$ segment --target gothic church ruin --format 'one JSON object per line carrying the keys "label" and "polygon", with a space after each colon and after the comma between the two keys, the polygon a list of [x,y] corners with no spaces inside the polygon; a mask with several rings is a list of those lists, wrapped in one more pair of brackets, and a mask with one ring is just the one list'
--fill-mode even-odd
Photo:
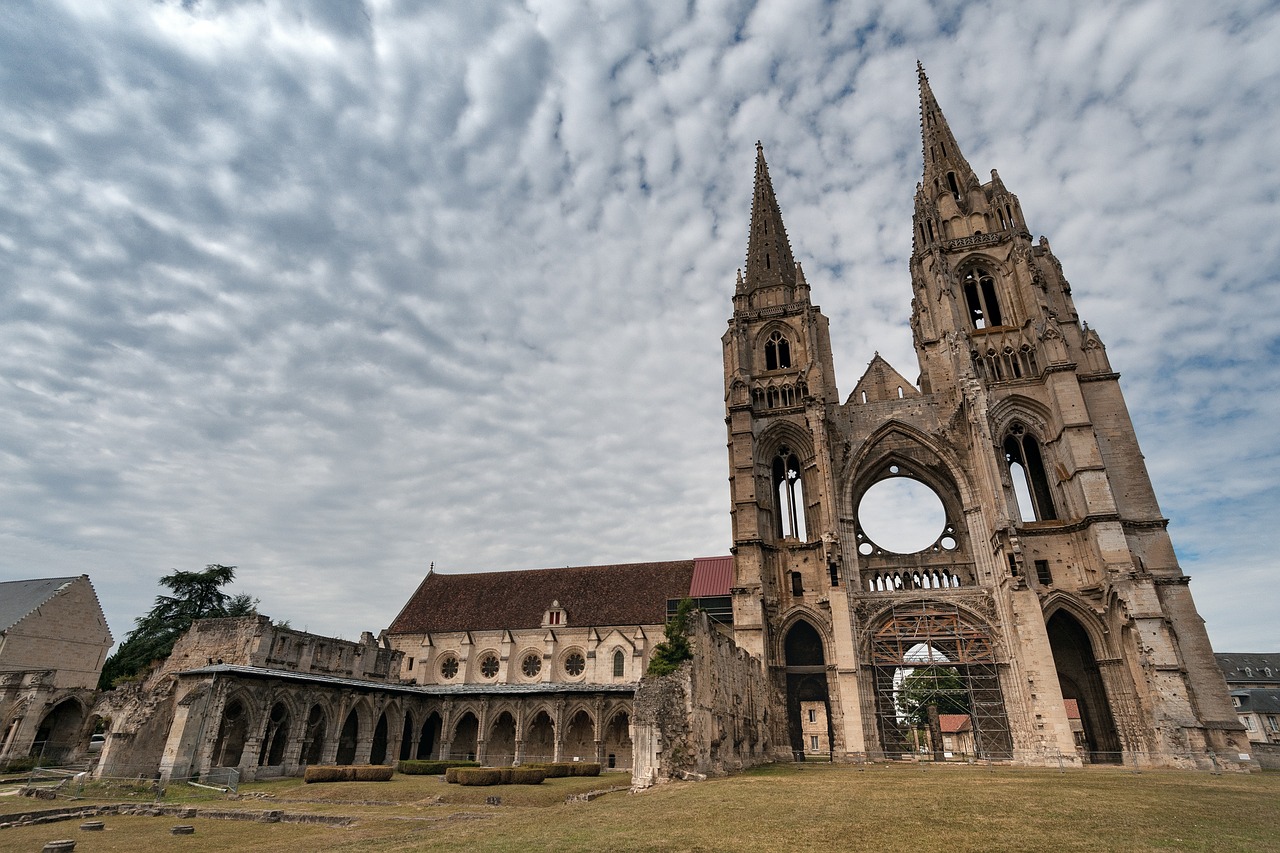
{"label": "gothic church ruin", "polygon": [[[1033,240],[1019,202],[995,173],[981,183],[961,152],[921,68],[919,75],[924,171],[916,192],[911,260],[912,330],[920,377],[914,384],[877,355],[843,401],[837,390],[828,325],[792,252],[762,148],[757,149],[747,260],[737,279],[723,350],[733,556],[672,562],[467,575],[430,574],[381,638],[345,643],[276,627],[262,616],[197,625],[161,671],[97,709],[113,719],[103,764],[184,774],[234,766],[245,776],[296,773],[307,764],[455,757],[498,763],[580,759],[634,771],[634,784],[782,758],[984,760],[1029,764],[1104,762],[1181,767],[1253,766],[1248,745],[1170,541],[1118,382],[1099,335],[1080,321],[1062,268],[1044,237]],[[907,549],[885,540],[868,518],[883,489],[908,485],[935,494],[943,515],[929,540]],[[687,595],[699,603],[693,665],[667,681],[642,677],[667,615]]]}
{"label": "gothic church ruin", "polygon": [[[1058,755],[1113,762],[1199,763],[1209,754],[1246,760],[1248,751],[1160,512],[1118,381],[1099,335],[1080,321],[1063,270],[1045,238],[1033,241],[1019,202],[995,173],[983,184],[963,156],[921,68],[919,74],[924,171],[916,192],[911,261],[912,333],[921,375],[914,385],[877,355],[843,403],[835,383],[828,326],[792,253],[763,153],[758,147],[746,273],[739,274],[724,350],[735,566],[733,601],[735,640],[766,665],[785,708],[790,746],[803,749],[801,709],[815,704],[828,715],[832,752],[838,757],[919,752],[920,746],[902,699],[905,681],[929,704],[966,713],[975,755],[1031,762]],[[913,553],[895,553],[876,540],[859,515],[881,484],[903,478],[925,485],[939,497],[946,516],[934,540]]]}

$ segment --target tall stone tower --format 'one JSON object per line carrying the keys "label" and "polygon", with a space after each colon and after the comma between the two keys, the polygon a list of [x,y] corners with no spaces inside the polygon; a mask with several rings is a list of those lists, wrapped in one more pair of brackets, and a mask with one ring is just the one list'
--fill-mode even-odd
{"label": "tall stone tower", "polygon": [[[802,268],[794,261],[765,160],[758,144],[746,273],[739,272],[724,353],[735,563],[734,614],[736,641],[765,662],[775,689],[775,742],[806,752],[803,736],[825,714],[831,751],[837,759],[927,752],[938,758],[975,756],[1029,763],[1069,761],[1199,764],[1249,751],[1171,544],[1118,383],[1099,336],[1080,321],[1060,265],[1043,236],[1034,243],[1018,201],[996,174],[982,184],[964,157],[921,69],[919,73],[924,170],[915,198],[911,326],[921,374],[914,385],[877,355],[843,404],[836,389],[827,319],[812,302]],[[933,493],[942,509],[934,540],[895,552],[862,523],[884,490],[908,484]]]}

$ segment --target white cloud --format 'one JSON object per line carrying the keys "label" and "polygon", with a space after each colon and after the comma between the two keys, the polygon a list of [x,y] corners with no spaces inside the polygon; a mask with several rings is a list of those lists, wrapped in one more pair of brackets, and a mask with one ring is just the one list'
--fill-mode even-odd
{"label": "white cloud", "polygon": [[846,395],[875,350],[913,377],[906,260],[920,155],[913,61],[923,59],[964,150],[980,176],[994,166],[1063,261],[1083,317],[1101,331],[1122,381],[1165,512],[1216,645],[1227,650],[1266,646],[1265,596],[1238,594],[1271,560],[1265,532],[1280,462],[1268,439],[1278,415],[1277,176],[1270,163],[1280,114],[1279,16],[1269,4],[1023,4],[1015,14],[988,4],[601,3],[474,4],[183,3],[7,6],[0,34],[0,248],[0,483],[0,573],[7,577],[91,573],[118,636],[149,603],[161,573],[217,561],[240,565],[238,588],[263,597],[263,611],[316,631],[353,635],[388,622],[432,560],[452,571],[723,554],[729,544],[719,343],[744,250],[755,139],[764,140],[793,246],[832,325],[837,369]]}

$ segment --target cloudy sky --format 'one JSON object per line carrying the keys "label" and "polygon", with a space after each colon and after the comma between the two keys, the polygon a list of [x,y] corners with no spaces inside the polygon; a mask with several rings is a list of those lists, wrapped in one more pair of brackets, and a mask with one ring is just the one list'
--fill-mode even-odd
{"label": "cloudy sky", "polygon": [[0,4],[0,580],[89,573],[118,639],[150,605],[159,575],[216,562],[239,566],[236,589],[260,598],[262,612],[312,631],[350,637],[386,626],[431,564],[450,572],[671,559],[727,553],[729,536],[720,341],[746,244],[755,140],[763,140],[795,254],[832,325],[839,388],[846,396],[877,349],[907,376],[917,375],[908,326],[911,197],[921,169],[915,63],[920,58],[964,151],[980,177],[995,167],[1062,260],[1082,316],[1101,333],[1117,369],[1184,569],[1219,650],[1274,650],[1280,402],[1280,170],[1280,9],[1256,2],[806,2],[799,0],[436,2],[40,2]]}

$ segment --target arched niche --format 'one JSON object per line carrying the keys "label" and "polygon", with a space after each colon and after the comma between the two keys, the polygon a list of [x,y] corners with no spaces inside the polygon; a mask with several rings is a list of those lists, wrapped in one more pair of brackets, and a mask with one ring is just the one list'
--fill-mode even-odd
{"label": "arched niche", "polygon": [[785,667],[788,725],[789,738],[794,757],[800,761],[820,753],[829,759],[832,741],[830,699],[826,661],[828,656],[824,636],[809,618],[801,616],[792,620],[783,633],[782,648]]}
{"label": "arched niche", "polygon": [[1111,708],[1111,701],[1099,665],[1094,643],[1079,616],[1060,606],[1048,616],[1046,627],[1059,683],[1078,748],[1092,763],[1119,763],[1123,760],[1122,745]]}

